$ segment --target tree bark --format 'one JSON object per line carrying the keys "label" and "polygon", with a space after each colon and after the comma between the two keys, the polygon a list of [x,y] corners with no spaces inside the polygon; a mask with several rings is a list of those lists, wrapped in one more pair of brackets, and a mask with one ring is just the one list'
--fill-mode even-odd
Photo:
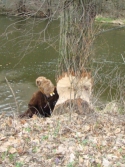
{"label": "tree bark", "polygon": [[[91,108],[90,105],[90,97],[91,93],[92,81],[91,77],[89,78],[89,74],[86,69],[89,62],[89,60],[91,53],[91,48],[94,39],[93,28],[94,19],[96,15],[96,8],[95,1],[91,0],[71,0],[73,1],[65,0],[63,6],[63,12],[61,16],[60,27],[60,58],[59,65],[58,78],[62,78],[57,82],[57,90],[59,94],[59,99],[57,103],[55,108],[54,113],[64,110],[64,107],[67,106],[71,109],[71,106],[75,106],[75,110],[79,110],[80,111],[85,110],[84,107],[84,103],[85,105],[86,110],[88,110],[87,108]],[[62,76],[63,72],[67,74],[64,76]],[[67,76],[68,79],[66,79],[66,76]],[[84,75],[86,72],[86,76]]]}
{"label": "tree bark", "polygon": [[72,69],[74,71],[82,70],[88,62],[88,58],[90,57],[91,48],[93,41],[94,38],[93,33],[93,25],[94,19],[96,15],[96,6],[94,1],[90,0],[89,1],[83,0],[74,0],[70,1],[66,0],[63,5],[64,6],[63,11],[61,18],[60,25],[60,58],[59,67],[60,75],[62,72],[66,72]]}

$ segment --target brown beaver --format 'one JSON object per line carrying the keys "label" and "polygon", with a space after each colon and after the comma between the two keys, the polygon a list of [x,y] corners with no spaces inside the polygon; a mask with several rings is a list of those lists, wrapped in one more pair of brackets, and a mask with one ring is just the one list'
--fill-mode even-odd
{"label": "brown beaver", "polygon": [[54,86],[50,80],[45,78],[46,77],[38,77],[36,80],[36,84],[40,90],[34,93],[31,99],[28,104],[28,110],[24,112],[24,113],[19,116],[21,118],[26,117],[30,117],[30,118],[35,114],[45,117],[47,117],[51,116],[51,114],[59,97],[56,87],[54,87]]}

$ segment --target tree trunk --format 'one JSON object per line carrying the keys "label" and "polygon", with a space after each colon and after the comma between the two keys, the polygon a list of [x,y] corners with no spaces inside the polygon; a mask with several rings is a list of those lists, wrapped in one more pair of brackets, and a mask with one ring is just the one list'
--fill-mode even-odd
{"label": "tree trunk", "polygon": [[91,48],[93,41],[94,37],[93,30],[93,25],[94,19],[96,15],[96,6],[94,1],[90,0],[71,0],[73,1],[66,0],[63,5],[64,6],[63,11],[61,18],[60,25],[60,58],[58,75],[57,90],[59,94],[59,99],[57,103],[55,108],[54,113],[58,113],[60,111],[64,110],[65,106],[68,106],[69,109],[74,110],[72,107],[75,106],[75,111],[77,107],[77,110],[82,111],[85,103],[86,108],[90,109],[90,99],[92,83],[92,80],[89,74],[86,69],[88,64],[91,53]]}
{"label": "tree trunk", "polygon": [[70,70],[76,71],[79,70],[83,70],[83,66],[85,69],[85,65],[88,63],[88,59],[89,57],[91,52],[91,48],[93,41],[93,22],[96,15],[96,8],[95,4],[92,0],[88,1],[82,0],[74,0],[70,1],[66,0],[63,5],[64,6],[63,11],[61,18],[60,25],[60,55],[59,70],[60,74],[65,71],[66,73]]}

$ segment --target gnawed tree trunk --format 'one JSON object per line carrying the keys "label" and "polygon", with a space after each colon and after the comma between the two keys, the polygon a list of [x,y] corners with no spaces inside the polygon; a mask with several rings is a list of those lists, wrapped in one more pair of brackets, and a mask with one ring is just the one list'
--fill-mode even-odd
{"label": "gnawed tree trunk", "polygon": [[90,99],[92,91],[92,81],[91,74],[84,71],[79,76],[79,73],[75,73],[77,74],[71,72],[70,74],[66,73],[62,73],[64,74],[58,79],[56,88],[59,95],[59,99],[57,102],[53,113],[55,114],[59,113],[58,114],[69,111],[76,111],[80,113],[81,114],[86,111],[87,112],[88,112],[92,111],[91,102],[90,104]]}
{"label": "gnawed tree trunk", "polygon": [[76,108],[80,111],[82,110],[83,106],[87,106],[89,110],[90,108],[90,99],[92,83],[92,80],[89,73],[87,71],[87,67],[91,53],[91,49],[93,42],[94,37],[93,30],[93,25],[94,19],[96,15],[96,8],[95,1],[91,0],[71,0],[73,1],[66,0],[63,5],[64,7],[60,23],[60,58],[59,65],[58,78],[60,78],[57,83],[57,90],[59,94],[59,99],[57,103],[55,108],[54,113],[60,112],[65,109],[63,107],[68,106],[71,110],[71,107],[75,105],[75,110]]}

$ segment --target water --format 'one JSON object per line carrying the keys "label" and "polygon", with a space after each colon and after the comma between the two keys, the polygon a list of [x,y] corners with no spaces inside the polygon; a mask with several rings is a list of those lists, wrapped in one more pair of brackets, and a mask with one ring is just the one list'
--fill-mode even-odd
{"label": "water", "polygon": [[[53,21],[49,26],[47,20],[33,19],[23,19],[15,17],[10,17],[10,18],[1,15],[0,20],[0,82],[0,112],[7,111],[8,113],[17,112],[18,109],[21,112],[26,110],[28,102],[32,95],[37,89],[35,83],[35,79],[39,76],[45,76],[50,79],[55,85],[55,77],[58,55],[58,47],[59,21]],[[94,46],[96,55],[93,59],[93,68],[100,68],[99,73],[102,77],[97,77],[95,84],[95,95],[99,98],[99,91],[102,86],[104,90],[105,89],[107,81],[103,79],[104,75],[110,72],[116,67],[120,70],[124,78],[125,69],[125,65],[122,58],[121,53],[125,58],[125,50],[124,46],[125,42],[125,29],[118,29],[120,30],[111,31],[98,36],[95,41]],[[106,90],[102,95],[100,99],[107,100],[108,90],[107,88]],[[42,31],[46,29],[48,24],[47,31]],[[15,100],[18,104],[16,105]],[[5,79],[6,76],[7,82]]]}
{"label": "water", "polygon": [[108,31],[97,36],[94,45],[95,52],[95,56],[93,59],[93,63],[94,69],[96,69],[97,73],[95,81],[95,96],[97,96],[97,100],[100,100],[104,102],[111,101],[117,99],[122,98],[122,101],[125,100],[123,95],[125,90],[125,28],[117,29],[114,28],[116,28],[115,25],[103,25],[102,27],[102,31],[103,29],[105,30],[113,28],[115,29],[111,31]]}
{"label": "water", "polygon": [[[56,50],[57,43],[57,35],[59,31],[59,21],[55,21],[49,25],[48,29],[47,29],[46,33],[42,32],[46,27],[48,21],[36,19],[36,20],[32,19],[23,21],[19,18],[12,17],[10,18],[4,17],[0,17],[0,56],[0,112],[6,111],[10,112],[18,110],[15,104],[15,98],[18,103],[18,109],[21,111],[26,110],[28,102],[33,93],[37,90],[35,83],[35,79],[39,76],[45,76],[50,79],[55,83],[55,74],[57,62],[58,54]],[[5,76],[10,84],[8,85],[6,81]],[[47,39],[45,42],[45,38]],[[14,98],[13,94],[15,95]],[[53,44],[53,46],[50,45]],[[12,92],[13,89],[13,93]]]}

